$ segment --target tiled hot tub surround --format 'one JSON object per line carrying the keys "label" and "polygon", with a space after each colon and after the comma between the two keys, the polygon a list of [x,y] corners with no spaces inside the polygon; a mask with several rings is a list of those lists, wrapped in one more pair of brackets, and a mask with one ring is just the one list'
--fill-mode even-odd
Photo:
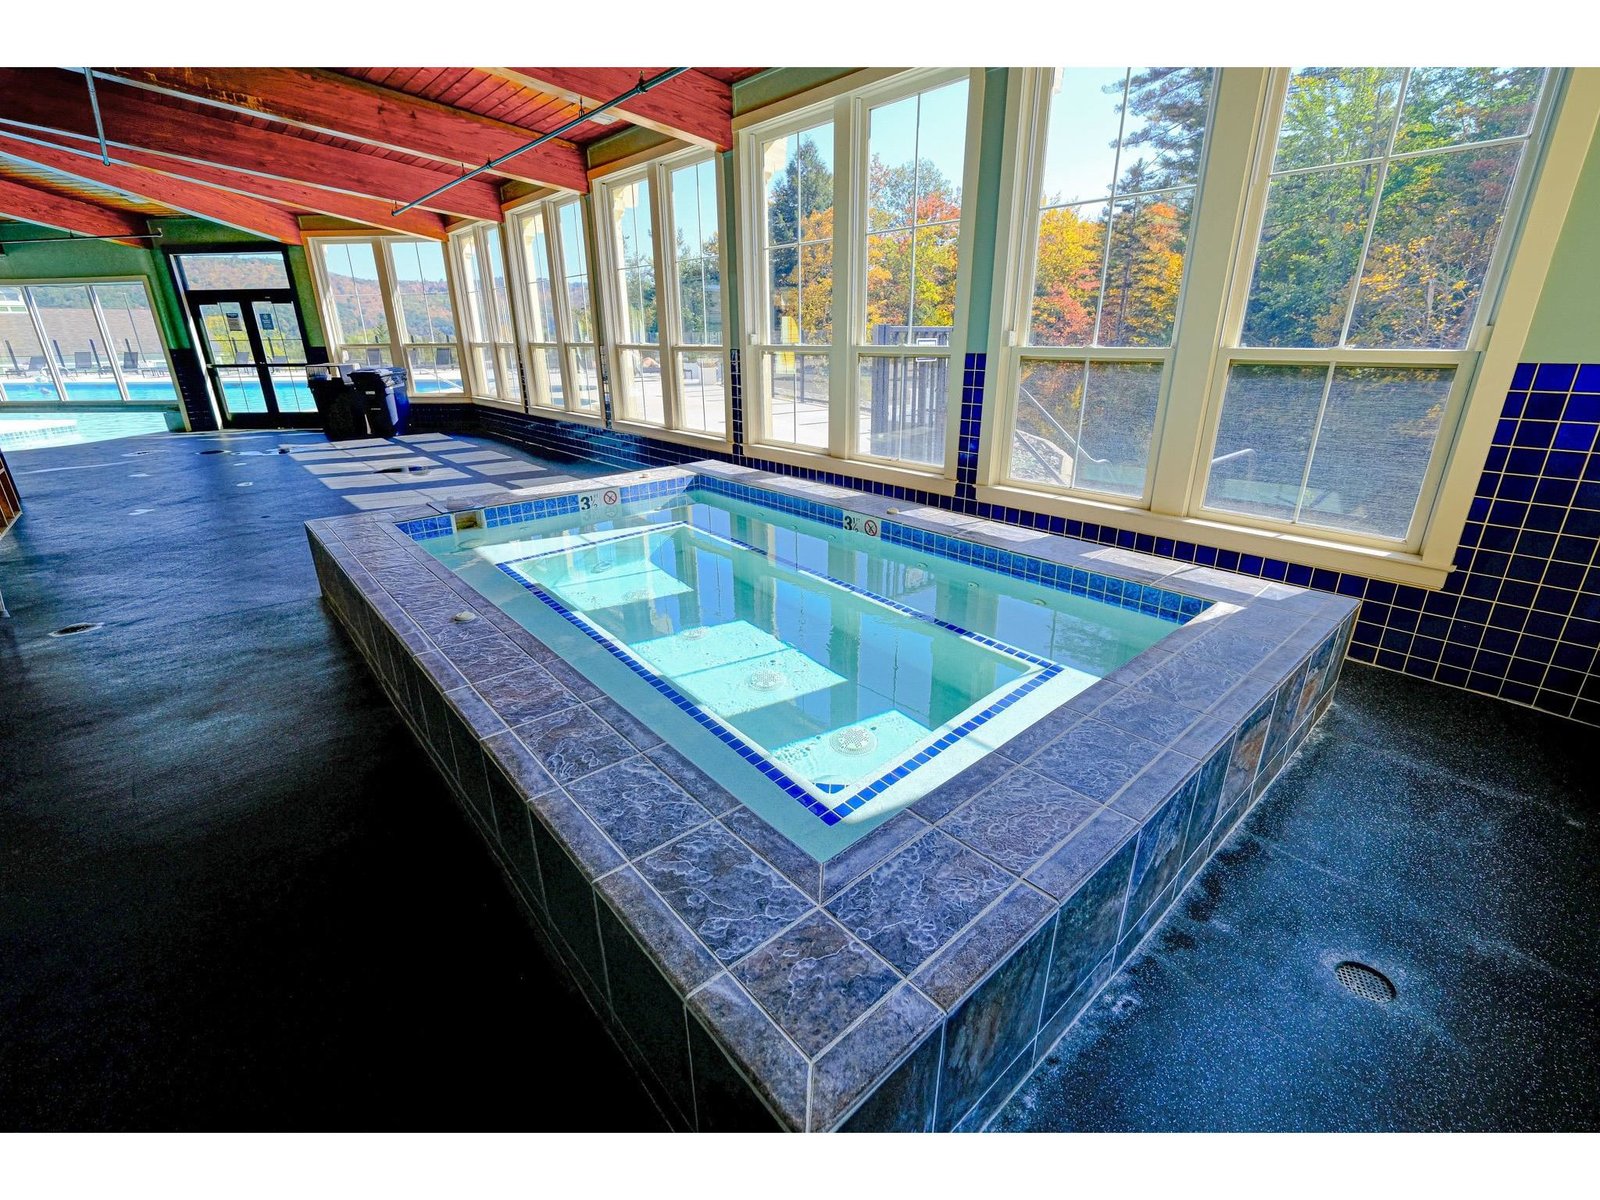
{"label": "tiled hot tub surround", "polygon": [[926,508],[890,512],[896,502],[718,463],[701,463],[521,492],[524,503],[611,485],[679,487],[686,474],[713,475],[809,503],[880,515],[891,535],[958,552],[930,534],[1083,572],[1210,602],[1205,612],[826,862],[819,865],[416,544],[396,523],[440,519],[432,509],[315,520],[307,528],[324,595],[489,844],[542,937],[566,965],[674,1123],[684,1127],[975,1129],[994,1112],[1157,921],[1302,740],[1331,699],[1356,608],[1352,600]]}

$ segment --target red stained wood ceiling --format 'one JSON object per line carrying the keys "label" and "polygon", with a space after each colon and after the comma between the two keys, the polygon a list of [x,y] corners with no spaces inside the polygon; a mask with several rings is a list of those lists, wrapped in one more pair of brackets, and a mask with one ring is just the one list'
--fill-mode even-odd
{"label": "red stained wood ceiling", "polygon": [[[349,67],[332,69],[97,68],[97,89],[116,171],[100,163],[86,84],[80,72],[53,68],[0,68],[0,179],[8,181],[9,214],[0,202],[0,218],[39,220],[43,197],[61,196],[60,228],[109,211],[135,220],[190,212],[239,227],[246,213],[257,232],[282,229],[302,214],[330,215],[428,236],[441,236],[449,220],[498,216],[500,183],[513,180],[580,188],[585,186],[581,147],[636,122],[706,144],[726,144],[727,88],[764,68],[700,68],[651,92],[638,112],[613,110],[614,122],[586,121],[550,144],[458,186],[398,219],[389,210],[579,115],[579,98],[591,105],[616,94],[615,85],[663,68],[415,68]],[[541,85],[545,72],[559,81],[559,89]]]}

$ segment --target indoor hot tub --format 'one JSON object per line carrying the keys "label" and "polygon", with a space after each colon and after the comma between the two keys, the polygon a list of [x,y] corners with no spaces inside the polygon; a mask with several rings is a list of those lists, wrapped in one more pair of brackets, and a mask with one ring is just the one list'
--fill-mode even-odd
{"label": "indoor hot tub", "polygon": [[492,849],[539,932],[601,1015],[672,1123],[688,1128],[977,1128],[998,1108],[1152,927],[1284,763],[1331,698],[1354,614],[1349,600],[712,461],[523,491],[492,507],[458,505],[312,521],[308,530],[324,593]]}

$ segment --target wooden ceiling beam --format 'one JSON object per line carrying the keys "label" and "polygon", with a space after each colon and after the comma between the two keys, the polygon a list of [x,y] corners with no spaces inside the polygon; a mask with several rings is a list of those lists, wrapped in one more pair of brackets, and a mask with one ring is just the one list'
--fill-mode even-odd
{"label": "wooden ceiling beam", "polygon": [[[460,177],[459,173],[407,164],[245,123],[219,110],[215,115],[177,107],[164,97],[132,87],[109,85],[97,89],[107,140],[111,144],[378,199],[396,207]],[[53,69],[0,68],[0,121],[31,128],[68,133],[83,138],[97,137],[83,76]],[[484,179],[462,181],[422,207],[457,216],[497,221],[501,216],[497,186]]]}
{"label": "wooden ceiling beam", "polygon": [[[691,143],[728,151],[732,146],[732,88],[699,70],[691,69],[638,96],[632,97],[609,110],[630,122]],[[487,69],[535,90],[572,97],[587,106],[602,104],[636,86],[641,80],[659,73],[663,68],[513,67]]]}
{"label": "wooden ceiling beam", "polygon": [[301,244],[299,225],[290,212],[250,197],[245,197],[116,162],[108,166],[99,158],[0,134],[1,153],[143,198],[152,202],[285,244]]}
{"label": "wooden ceiling beam", "polygon": [[[237,195],[256,198],[285,209],[334,217],[393,233],[442,240],[448,235],[445,221],[439,214],[416,208],[395,216],[386,202],[297,183],[201,164],[119,146],[112,152],[115,161]],[[15,130],[13,140],[47,144],[61,150],[98,159],[97,143],[52,132]],[[5,127],[0,125],[0,136],[5,136]]]}
{"label": "wooden ceiling beam", "polygon": [[[326,70],[302,68],[146,68],[114,67],[96,69],[97,76],[222,108],[461,167],[473,168],[510,152],[540,135],[536,132]],[[569,141],[555,139],[504,162],[494,173],[542,186],[587,191],[586,162],[582,150]]]}
{"label": "wooden ceiling beam", "polygon": [[126,211],[108,207],[54,191],[31,182],[23,182],[0,176],[0,214],[14,219],[92,238],[101,238],[133,246],[149,245],[144,218]]}

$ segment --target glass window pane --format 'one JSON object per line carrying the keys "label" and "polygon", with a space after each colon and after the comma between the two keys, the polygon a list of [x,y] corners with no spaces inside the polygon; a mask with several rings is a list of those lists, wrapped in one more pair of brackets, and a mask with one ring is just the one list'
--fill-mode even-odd
{"label": "glass window pane", "polygon": [[394,270],[394,285],[398,293],[406,341],[414,343],[447,343],[457,336],[446,271],[444,248],[441,243],[427,240],[391,242],[391,254]]}
{"label": "glass window pane", "polygon": [[390,337],[373,245],[363,242],[328,242],[319,240],[316,245],[322,261],[324,279],[328,290],[327,303],[335,327],[329,331],[330,340],[337,345],[375,345],[389,343]]}
{"label": "glass window pane", "polygon": [[1165,346],[1171,343],[1186,254],[1188,226],[1208,119],[1213,72],[1205,68],[1060,69],[1047,117],[1044,175],[1028,340],[1033,345]]}
{"label": "glass window pane", "polygon": [[1397,153],[1525,135],[1529,132],[1546,72],[1538,68],[1444,68],[1415,68],[1411,74],[1395,148]]}
{"label": "glass window pane", "polygon": [[618,397],[621,416],[627,419],[661,425],[665,423],[661,366],[656,356],[650,352],[629,349],[619,351],[620,377],[618,381]]}
{"label": "glass window pane", "polygon": [[112,363],[113,350],[108,344],[95,313],[88,288],[80,285],[31,286],[27,290],[44,328],[48,353],[60,371],[69,401],[120,401],[122,396],[117,384]]}
{"label": "glass window pane", "polygon": [[411,389],[418,394],[435,393],[459,393],[463,391],[462,370],[454,346],[434,346],[414,345],[408,348],[408,362]]}
{"label": "glass window pane", "polygon": [[488,226],[483,231],[485,244],[486,270],[489,282],[493,339],[502,342],[510,341],[514,338],[504,254],[498,226]]}
{"label": "glass window pane", "polygon": [[560,366],[560,351],[551,347],[530,347],[528,362],[533,376],[531,398],[535,404],[558,408],[565,408],[565,393]]}
{"label": "glass window pane", "polygon": [[827,355],[779,352],[764,355],[763,367],[767,374],[768,415],[768,436],[769,440],[817,448],[826,448],[828,440],[829,363]]}
{"label": "glass window pane", "polygon": [[290,304],[261,301],[253,301],[252,314],[267,362],[300,365],[306,363],[306,353],[294,307]]}
{"label": "glass window pane", "polygon": [[186,290],[206,290],[288,288],[292,286],[282,253],[275,251],[251,252],[190,253],[176,256]]}
{"label": "glass window pane", "polygon": [[1241,341],[1246,346],[1329,347],[1338,345],[1370,215],[1379,167],[1372,163],[1290,175],[1271,182]]}
{"label": "glass window pane", "polygon": [[893,344],[907,340],[898,327],[909,325],[934,333],[936,344],[946,344],[954,316],[961,192],[965,148],[966,80],[961,80],[869,110],[868,229],[889,231],[868,234],[866,343]]}
{"label": "glass window pane", "polygon": [[221,398],[229,414],[265,413],[267,409],[257,370],[253,367],[234,367],[217,367],[216,374],[223,394]]}
{"label": "glass window pane", "polygon": [[56,402],[60,400],[49,368],[45,349],[40,342],[21,287],[0,286],[0,398],[12,402],[35,401]]}
{"label": "glass window pane", "polygon": [[578,201],[567,201],[556,209],[560,234],[568,324],[565,332],[567,340],[588,343],[594,342],[591,301],[588,273],[587,240]]}
{"label": "glass window pane", "polygon": [[1186,190],[1127,199],[1119,204],[1112,223],[1112,238],[1106,265],[1106,285],[1096,344],[1104,346],[1169,346],[1172,341],[1178,295],[1182,279],[1193,193]]}
{"label": "glass window pane", "polygon": [[[141,282],[93,284],[113,352],[120,365],[130,400],[146,402],[171,402],[178,398],[147,289]],[[11,364],[0,360],[0,373]],[[293,328],[298,338],[297,322]]]}
{"label": "glass window pane", "polygon": [[949,359],[943,356],[912,357],[864,355],[860,361],[857,400],[857,448],[860,453],[903,461],[938,465],[944,461]]}
{"label": "glass window pane", "polygon": [[1103,204],[1045,209],[1040,218],[1029,340],[1032,345],[1087,346],[1093,342],[1098,312],[1105,247],[1104,236],[1109,207]]}
{"label": "glass window pane", "polygon": [[871,234],[867,237],[866,278],[868,344],[905,344],[910,323],[912,238],[910,230],[897,230],[892,232]]}
{"label": "glass window pane", "polygon": [[1328,375],[1326,366],[1237,364],[1230,370],[1205,499],[1208,508],[1287,520],[1295,515]]}
{"label": "glass window pane", "polygon": [[1347,339],[1349,345],[1391,348],[1463,348],[1474,318],[1522,152],[1521,142],[1480,149],[1402,159],[1390,163]]}
{"label": "glass window pane", "polygon": [[831,341],[831,306],[833,211],[833,133],[830,123],[762,144],[765,216],[770,338],[776,343],[825,345]]}
{"label": "glass window pane", "polygon": [[494,347],[485,345],[474,345],[470,350],[478,383],[478,395],[493,397],[498,395],[497,387],[496,358]]}
{"label": "glass window pane", "polygon": [[680,352],[678,380],[680,423],[683,428],[722,436],[726,427],[726,407],[723,358],[721,353]]}
{"label": "glass window pane", "polygon": [[596,352],[591,347],[577,346],[569,349],[569,365],[572,372],[577,410],[596,416],[601,412],[600,386]]}
{"label": "glass window pane", "polygon": [[1116,154],[1121,126],[1120,113],[1128,71],[1124,68],[1057,68],[1047,117],[1049,130],[1042,174],[1040,204],[1053,206],[1108,199],[1116,171]]}
{"label": "glass window pane", "polygon": [[686,344],[711,345],[722,341],[721,286],[719,262],[719,215],[717,207],[716,164],[713,159],[676,169],[671,174],[672,206],[675,228],[675,257],[677,262],[679,317],[682,339]]}
{"label": "glass window pane", "polygon": [[637,344],[655,343],[658,339],[654,255],[654,234],[648,178],[611,189],[611,220],[617,257],[616,280],[620,326],[616,336],[619,342]]}
{"label": "glass window pane", "polygon": [[555,315],[555,296],[550,265],[550,250],[543,212],[535,211],[520,218],[522,260],[528,288],[528,308],[531,334],[535,341],[552,342],[558,339]]}
{"label": "glass window pane", "polygon": [[1294,71],[1287,93],[1273,168],[1275,172],[1375,158],[1387,154],[1404,71],[1396,68],[1311,68]]}
{"label": "glass window pane", "polygon": [[1454,370],[1349,367],[1336,369],[1316,443],[1299,518],[1302,523],[1402,540],[1408,531],[1453,382]]}
{"label": "glass window pane", "polygon": [[1028,362],[1024,360],[1011,459],[1011,475],[1013,479],[1125,496],[1142,497],[1163,370],[1160,362]]}

